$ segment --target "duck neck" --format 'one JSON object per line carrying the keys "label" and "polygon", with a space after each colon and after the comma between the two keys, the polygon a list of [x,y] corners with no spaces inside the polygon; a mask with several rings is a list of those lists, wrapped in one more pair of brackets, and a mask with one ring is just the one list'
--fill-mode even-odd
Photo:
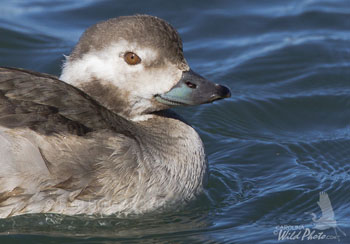
{"label": "duck neck", "polygon": [[[187,195],[195,194],[196,191],[202,188],[205,183],[207,175],[207,162],[202,141],[197,133],[189,124],[185,122],[176,114],[169,111],[155,113],[151,119],[141,122],[142,126],[152,133],[148,137],[143,137],[144,145],[143,151],[147,151],[147,157],[144,162],[147,168],[158,173],[152,175],[159,184],[162,189],[164,186],[165,192],[182,192]],[[148,160],[149,156],[153,160]]]}
{"label": "duck neck", "polygon": [[[206,182],[208,166],[205,154],[203,144],[199,136],[193,128],[175,116],[174,112],[166,117],[163,112],[154,114],[147,120],[138,122],[137,150],[133,149],[134,157],[138,163],[133,167],[134,177],[129,177],[126,184],[137,186],[132,189],[133,193],[146,201],[160,201],[173,202],[186,201],[192,199],[201,192]],[[116,168],[108,171],[120,175],[120,169]],[[110,181],[120,185],[120,179],[111,180]],[[108,185],[110,189],[121,188],[118,186]]]}

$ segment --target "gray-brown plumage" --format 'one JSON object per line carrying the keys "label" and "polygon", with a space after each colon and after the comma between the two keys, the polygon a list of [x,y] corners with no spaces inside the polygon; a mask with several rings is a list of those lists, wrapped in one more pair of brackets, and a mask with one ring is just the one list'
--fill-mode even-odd
{"label": "gray-brown plumage", "polygon": [[129,134],[133,131],[131,123],[111,112],[99,104],[92,98],[88,95],[80,90],[66,83],[59,80],[53,76],[17,68],[0,68],[0,125],[10,128],[23,127],[28,127],[34,130],[47,135],[55,133],[67,132],[78,135],[84,135],[94,129],[110,129],[119,132]]}
{"label": "gray-brown plumage", "polygon": [[[166,110],[175,105],[190,105],[210,102],[230,95],[228,88],[211,83],[189,70],[183,57],[181,40],[176,31],[166,21],[150,16],[130,16],[113,19],[96,25],[87,30],[65,64],[61,79],[45,74],[14,68],[0,68],[0,218],[26,213],[50,212],[68,214],[136,214],[163,209],[167,207],[182,204],[196,197],[203,189],[207,173],[207,164],[202,143],[196,131],[176,115]],[[142,61],[132,66],[124,56],[132,51]]]}
{"label": "gray-brown plumage", "polygon": [[[183,55],[182,41],[176,30],[168,23],[159,19],[160,18],[143,15],[137,15],[135,16],[123,16],[118,18],[114,18],[97,24],[89,28],[82,36],[79,42],[74,49],[70,57],[72,60],[81,58],[83,54],[90,52],[92,50],[101,50],[107,45],[121,39],[136,40],[146,46],[151,46],[159,48],[163,51],[163,57],[177,65],[182,66],[187,66],[187,63]],[[159,65],[166,60],[160,58],[151,65]],[[115,31],[110,32],[111,28]],[[143,34],[147,32],[147,36]]]}

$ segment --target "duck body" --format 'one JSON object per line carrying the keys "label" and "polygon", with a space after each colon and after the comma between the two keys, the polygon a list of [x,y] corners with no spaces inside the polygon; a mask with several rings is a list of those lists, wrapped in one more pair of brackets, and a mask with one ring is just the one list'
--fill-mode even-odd
{"label": "duck body", "polygon": [[[174,46],[174,53],[179,56],[154,63],[147,63],[147,54],[153,47],[139,48],[136,42],[119,38],[120,32],[112,44],[107,40],[103,46],[98,48],[88,41],[101,35],[93,31],[105,33],[106,29],[111,28],[111,21],[93,27],[88,30],[68,59],[60,79],[53,76],[15,68],[0,68],[0,219],[26,213],[46,213],[104,215],[115,214],[122,215],[137,214],[165,209],[171,206],[179,206],[193,199],[202,192],[206,183],[208,168],[202,141],[195,130],[186,122],[168,109],[173,106],[182,105],[193,105],[208,102],[230,96],[227,88],[210,83],[190,70],[183,58],[181,43]],[[123,46],[124,51],[111,60],[106,61],[106,68],[119,62],[118,68],[124,61],[131,67],[120,68],[118,78],[95,70],[107,49],[114,48],[120,51],[120,46],[127,41],[132,44],[133,48]],[[131,16],[124,19],[115,19],[112,25],[122,25],[124,20],[135,29],[139,24],[144,29],[151,22],[158,32],[174,30],[164,21],[152,16]],[[156,74],[160,83],[148,87],[147,78],[157,83],[157,78],[153,79],[150,74]],[[152,53],[151,58],[159,60],[158,53]],[[161,46],[156,48],[164,48],[169,51],[167,45]],[[134,57],[140,58],[139,63],[135,63]],[[140,78],[140,73],[146,74],[144,78]],[[141,58],[133,52],[141,53]],[[125,78],[129,83],[126,87]],[[173,78],[167,78],[171,73]],[[80,77],[77,69],[81,70]],[[175,35],[174,40],[180,38]]]}

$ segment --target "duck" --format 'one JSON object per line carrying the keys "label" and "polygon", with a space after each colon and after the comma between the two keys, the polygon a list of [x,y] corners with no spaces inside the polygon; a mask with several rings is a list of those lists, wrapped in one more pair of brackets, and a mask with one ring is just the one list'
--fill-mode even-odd
{"label": "duck", "polygon": [[109,19],[89,27],[83,34],[69,56],[65,59],[60,77],[18,68],[0,67],[0,219],[25,214],[50,213],[68,215],[98,215],[135,216],[180,207],[197,198],[204,191],[208,176],[208,163],[203,143],[195,129],[184,119],[170,109],[175,107],[205,104],[232,96],[229,88],[209,81],[192,70],[184,57],[182,41],[177,31],[167,22],[157,17],[146,15],[131,15]]}

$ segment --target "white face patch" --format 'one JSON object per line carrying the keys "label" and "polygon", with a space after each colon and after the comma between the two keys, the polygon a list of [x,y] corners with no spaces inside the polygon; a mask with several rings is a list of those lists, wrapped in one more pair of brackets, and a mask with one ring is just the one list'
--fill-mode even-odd
{"label": "white face patch", "polygon": [[[71,61],[68,57],[63,69],[60,79],[75,86],[80,87],[85,83],[92,81],[97,81],[104,85],[113,85],[124,92],[129,96],[121,99],[126,99],[129,101],[125,101],[136,114],[146,110],[150,110],[153,105],[151,100],[157,94],[162,94],[167,92],[181,79],[182,71],[175,65],[169,62],[161,65],[151,65],[157,63],[158,59],[164,59],[160,57],[158,51],[151,48],[141,47],[134,43],[130,43],[124,40],[122,40],[109,46],[102,50],[96,51],[92,51],[86,54],[80,59]],[[128,52],[132,52],[136,54],[141,58],[141,63],[134,65],[130,65],[125,62],[124,54]]]}

